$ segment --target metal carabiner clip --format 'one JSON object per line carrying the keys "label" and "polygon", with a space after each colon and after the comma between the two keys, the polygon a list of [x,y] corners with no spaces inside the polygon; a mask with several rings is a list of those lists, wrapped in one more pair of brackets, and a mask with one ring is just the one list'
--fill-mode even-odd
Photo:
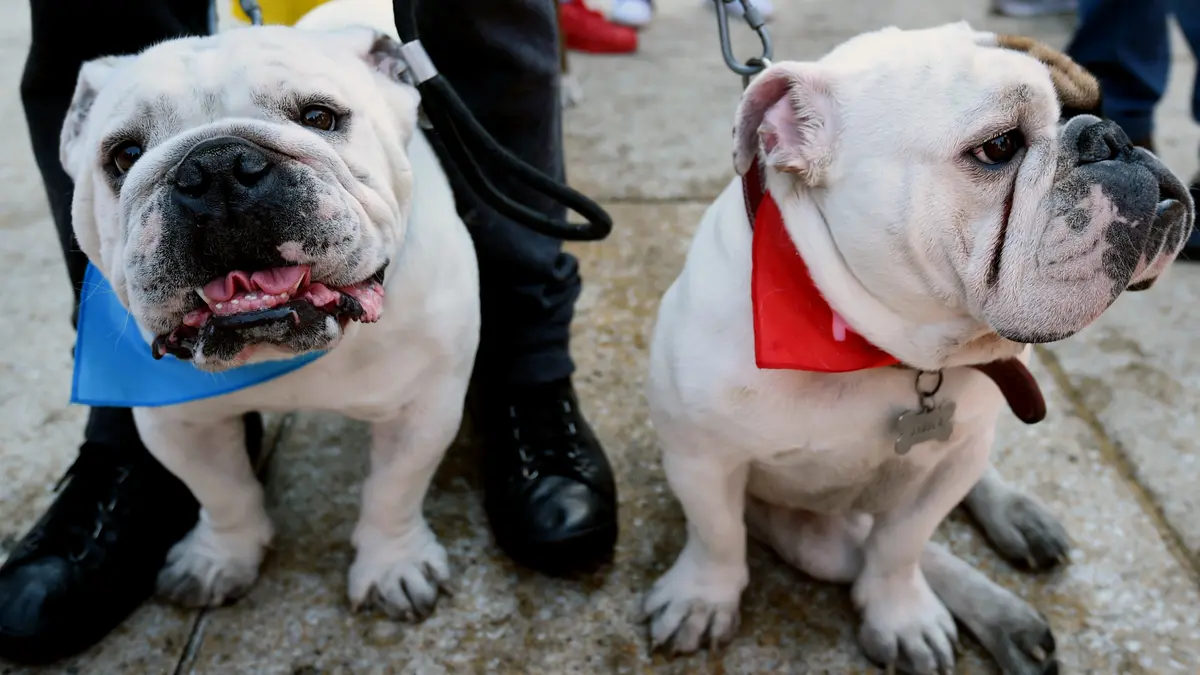
{"label": "metal carabiner clip", "polygon": [[240,7],[250,21],[252,26],[259,26],[263,25],[263,17],[261,7],[256,0],[239,0]]}
{"label": "metal carabiner clip", "polygon": [[[765,19],[750,0],[711,0],[715,3],[718,22],[719,35],[723,57],[728,67],[743,78],[743,87],[748,86],[750,78],[768,67],[773,56],[773,46],[769,33],[765,27]],[[758,36],[761,43],[761,56],[748,59],[744,64],[737,61],[732,49],[729,32],[727,3],[740,2],[743,8],[743,15],[747,24]]]}

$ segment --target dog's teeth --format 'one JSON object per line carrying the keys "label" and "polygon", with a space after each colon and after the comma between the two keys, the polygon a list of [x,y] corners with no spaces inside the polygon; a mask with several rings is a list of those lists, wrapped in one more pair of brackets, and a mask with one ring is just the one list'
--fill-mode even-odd
{"label": "dog's teeth", "polygon": [[216,309],[222,309],[223,305],[223,303],[217,303],[215,306]]}
{"label": "dog's teeth", "polygon": [[207,304],[211,304],[203,289],[201,288],[196,288],[195,290],[198,296]]}
{"label": "dog's teeth", "polygon": [[256,294],[250,293],[252,294],[248,294],[245,296],[247,300],[256,300],[257,298]]}
{"label": "dog's teeth", "polygon": [[236,305],[238,305],[240,300],[234,299],[232,301],[231,299],[231,304]]}

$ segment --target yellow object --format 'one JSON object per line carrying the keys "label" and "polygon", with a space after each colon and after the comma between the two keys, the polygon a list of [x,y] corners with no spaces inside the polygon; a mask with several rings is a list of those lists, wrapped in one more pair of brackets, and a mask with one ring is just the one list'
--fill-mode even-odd
{"label": "yellow object", "polygon": [[[293,25],[308,12],[317,6],[330,0],[258,0],[262,12],[264,24],[272,24]],[[238,0],[229,0],[232,4],[234,17],[245,23],[249,23],[249,18],[242,10]]]}

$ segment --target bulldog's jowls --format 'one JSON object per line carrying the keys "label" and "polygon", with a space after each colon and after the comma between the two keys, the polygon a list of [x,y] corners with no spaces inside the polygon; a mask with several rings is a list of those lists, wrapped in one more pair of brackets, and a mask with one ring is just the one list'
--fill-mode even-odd
{"label": "bulldog's jowls", "polygon": [[[1042,504],[1006,485],[988,461],[1003,396],[987,375],[970,366],[1029,356],[1030,344],[1066,339],[1097,319],[1123,291],[1147,288],[1176,256],[1193,224],[1194,206],[1183,184],[1154,155],[1134,147],[1116,125],[1087,113],[1099,104],[1095,80],[1064,56],[1031,41],[978,32],[961,23],[924,30],[887,29],[853,38],[814,63],[777,62],[752,81],[736,113],[734,160],[740,174],[760,161],[766,188],[778,207],[786,234],[836,318],[829,330],[856,333],[900,362],[900,366],[835,373],[757,368],[751,289],[753,233],[738,179],[711,205],[696,234],[683,271],[663,298],[651,349],[648,397],[668,479],[688,518],[687,542],[672,568],[658,580],[644,602],[654,642],[684,652],[729,640],[737,630],[739,596],[747,584],[746,535],[767,543],[785,560],[818,579],[848,584],[862,616],[859,641],[870,659],[911,673],[938,673],[952,670],[957,621],[977,637],[1007,674],[1057,673],[1053,637],[1042,615],[929,539],[940,521],[962,501],[1004,555],[1022,566],[1047,567],[1066,559],[1066,533]],[[897,441],[898,417],[916,408],[946,412],[954,404],[950,429],[930,415],[912,445]],[[942,373],[935,395],[922,399],[918,377],[922,371]]]}
{"label": "bulldog's jowls", "polygon": [[155,356],[175,355],[209,371],[327,349],[325,356],[278,379],[220,397],[169,407],[134,410],[138,428],[149,450],[194,493],[203,512],[193,531],[173,548],[158,580],[160,593],[189,605],[218,605],[245,593],[254,580],[273,530],[243,440],[241,417],[247,411],[329,410],[374,423],[370,474],[365,483],[348,590],[354,605],[375,604],[394,616],[420,616],[430,611],[449,573],[447,555],[422,517],[423,499],[435,469],[458,429],[479,335],[477,263],[470,238],[458,216],[449,184],[430,146],[416,125],[419,94],[407,81],[388,2],[342,0],[301,21],[303,28],[263,27],[164,42],[137,55],[105,58],[84,64],[62,136],[61,160],[76,185],[72,215],[79,244],[132,313]]}

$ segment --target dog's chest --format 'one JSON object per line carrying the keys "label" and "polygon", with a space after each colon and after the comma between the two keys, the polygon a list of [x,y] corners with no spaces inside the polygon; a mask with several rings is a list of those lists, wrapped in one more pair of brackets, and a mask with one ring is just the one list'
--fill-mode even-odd
{"label": "dog's chest", "polygon": [[862,444],[818,449],[797,448],[752,463],[748,484],[748,493],[767,503],[822,513],[840,513],[855,511],[875,513],[888,510],[903,499],[943,458],[959,449],[959,445],[952,442],[933,442],[924,444],[902,457],[884,443],[864,440]]}
{"label": "dog's chest", "polygon": [[949,439],[924,441],[901,453],[897,447],[900,415],[921,410],[920,399],[906,373],[889,374],[866,386],[847,388],[827,401],[810,401],[806,410],[800,402],[788,413],[772,406],[762,427],[770,435],[769,450],[754,453],[747,491],[767,503],[824,513],[853,511],[882,512],[907,499],[942,463],[964,452],[986,451],[1001,399],[995,387],[982,376],[959,370],[950,372],[933,403],[955,405]]}

